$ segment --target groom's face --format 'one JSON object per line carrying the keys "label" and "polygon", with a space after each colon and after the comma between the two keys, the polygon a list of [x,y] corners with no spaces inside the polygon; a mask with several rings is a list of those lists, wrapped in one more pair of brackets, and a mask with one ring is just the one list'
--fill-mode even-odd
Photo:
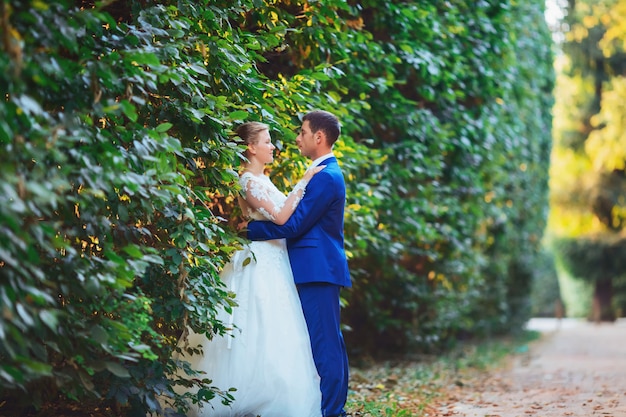
{"label": "groom's face", "polygon": [[316,153],[318,139],[315,134],[311,131],[308,120],[304,121],[304,122],[296,139],[296,143],[302,155],[309,158],[314,159],[313,157]]}

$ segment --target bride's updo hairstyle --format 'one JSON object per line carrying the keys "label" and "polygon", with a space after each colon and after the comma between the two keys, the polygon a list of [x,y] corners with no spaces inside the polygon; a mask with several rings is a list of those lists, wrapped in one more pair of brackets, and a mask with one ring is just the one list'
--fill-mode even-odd
{"label": "bride's updo hairstyle", "polygon": [[241,138],[246,145],[254,144],[258,142],[260,133],[269,129],[268,125],[258,122],[246,122],[238,127],[236,131],[237,135]]}

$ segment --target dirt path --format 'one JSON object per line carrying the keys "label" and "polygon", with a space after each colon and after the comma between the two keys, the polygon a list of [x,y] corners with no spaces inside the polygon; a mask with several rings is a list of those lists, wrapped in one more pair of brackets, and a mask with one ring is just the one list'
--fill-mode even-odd
{"label": "dirt path", "polygon": [[565,320],[559,324],[553,320],[535,320],[530,322],[528,327],[543,331],[542,339],[530,345],[529,352],[514,359],[508,367],[492,373],[481,381],[474,381],[458,390],[457,397],[441,408],[439,416],[468,417],[543,417],[582,416],[626,417],[626,320],[621,320],[613,324],[591,324],[583,321]]}

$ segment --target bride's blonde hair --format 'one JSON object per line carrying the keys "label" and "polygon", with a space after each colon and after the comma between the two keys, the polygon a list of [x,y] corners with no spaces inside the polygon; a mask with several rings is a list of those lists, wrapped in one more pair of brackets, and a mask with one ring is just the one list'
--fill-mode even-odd
{"label": "bride's blonde hair", "polygon": [[259,134],[264,131],[269,130],[269,126],[263,123],[259,122],[246,122],[239,126],[236,130],[237,135],[241,138],[246,145],[253,144],[257,142],[259,137]]}

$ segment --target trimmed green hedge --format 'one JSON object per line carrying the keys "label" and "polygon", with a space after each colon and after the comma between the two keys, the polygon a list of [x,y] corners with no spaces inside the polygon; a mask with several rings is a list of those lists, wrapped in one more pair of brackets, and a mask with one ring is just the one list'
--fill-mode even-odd
{"label": "trimmed green hedge", "polygon": [[[158,408],[154,395],[170,389],[166,377],[177,365],[169,359],[184,326],[209,334],[224,332],[223,324],[215,320],[215,310],[234,301],[219,279],[219,270],[242,241],[236,234],[236,174],[242,148],[230,140],[234,127],[247,119],[268,122],[281,151],[271,177],[286,190],[306,166],[293,143],[301,114],[316,107],[336,112],[343,124],[342,139],[336,148],[347,179],[346,243],[355,286],[346,295],[346,334],[352,354],[444,349],[460,337],[479,336],[516,329],[527,317],[529,288],[545,220],[553,77],[550,36],[543,19],[543,1],[502,1],[394,2],[371,0],[359,3],[336,0],[268,2],[256,0],[150,2],[146,0],[118,2],[9,0],[0,5],[2,24],[0,135],[3,157],[0,167],[0,398],[23,398],[28,391],[28,403],[40,407],[59,395],[83,401],[91,398],[137,411]],[[210,375],[199,375],[200,396],[229,395],[210,386]]]}

